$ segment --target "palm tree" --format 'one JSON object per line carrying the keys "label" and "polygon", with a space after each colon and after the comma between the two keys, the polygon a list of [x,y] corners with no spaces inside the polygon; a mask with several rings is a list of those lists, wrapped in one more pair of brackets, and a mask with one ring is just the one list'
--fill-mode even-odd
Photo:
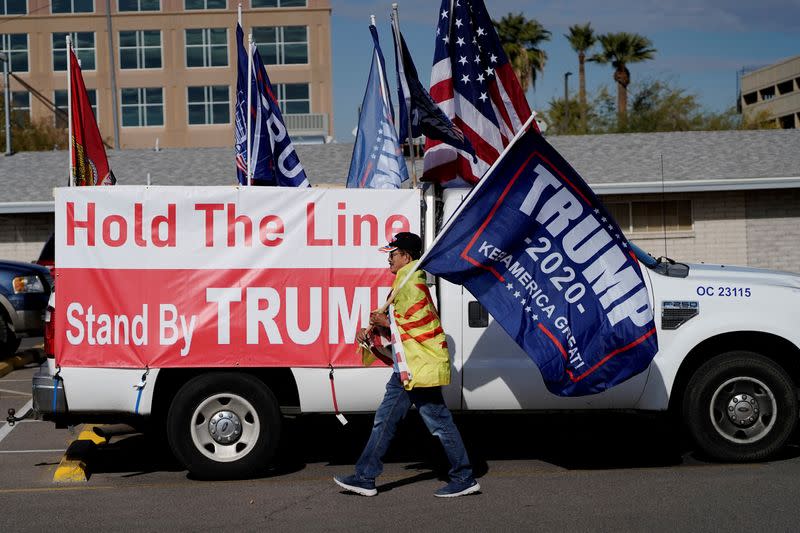
{"label": "palm tree", "polygon": [[587,129],[586,110],[587,109],[585,79],[585,68],[586,54],[589,49],[593,47],[597,40],[597,37],[591,27],[591,22],[584,25],[573,25],[569,27],[569,34],[565,34],[573,50],[578,53],[579,67],[579,82],[580,124],[581,130],[585,133]]}
{"label": "palm tree", "polygon": [[523,92],[527,91],[528,87],[535,87],[537,71],[542,72],[547,59],[547,53],[538,47],[541,43],[550,40],[551,32],[547,30],[535,19],[528,20],[520,13],[515,15],[510,13],[499,21],[493,21],[502,45],[512,67],[520,82]]}
{"label": "palm tree", "polygon": [[610,63],[615,70],[613,77],[617,85],[617,99],[618,129],[624,130],[626,126],[627,112],[627,88],[630,83],[630,72],[627,67],[628,64],[653,59],[656,50],[652,48],[652,42],[647,38],[641,35],[624,32],[599,35],[598,39],[603,49],[601,53],[593,55],[589,60],[602,64]]}

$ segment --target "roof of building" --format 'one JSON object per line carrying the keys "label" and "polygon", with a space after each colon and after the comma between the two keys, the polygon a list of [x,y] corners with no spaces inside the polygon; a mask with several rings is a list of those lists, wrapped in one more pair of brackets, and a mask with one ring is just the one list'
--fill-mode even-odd
{"label": "roof of building", "polygon": [[[761,130],[756,131],[682,132],[569,136],[552,136],[547,139],[599,193],[629,193],[661,190],[662,186],[668,191],[693,190],[720,190],[746,188],[800,187],[800,130]],[[232,148],[193,148],[189,149],[137,150],[109,150],[109,163],[121,184],[145,184],[148,172],[154,185],[222,185],[235,183]],[[52,189],[66,183],[66,151],[26,152],[0,158],[0,204],[52,201]],[[333,143],[324,145],[299,145],[297,152],[313,185],[344,186],[354,145]]]}

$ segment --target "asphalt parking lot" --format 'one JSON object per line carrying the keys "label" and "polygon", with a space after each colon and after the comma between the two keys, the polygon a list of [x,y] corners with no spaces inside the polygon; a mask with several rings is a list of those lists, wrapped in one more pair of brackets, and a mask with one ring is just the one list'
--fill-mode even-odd
{"label": "asphalt parking lot", "polygon": [[[82,530],[88,527],[110,530],[189,530],[222,528],[252,531],[268,528],[303,531],[376,530],[394,526],[437,531],[509,530],[574,531],[712,531],[754,528],[773,531],[796,531],[800,513],[796,504],[800,491],[800,450],[796,438],[783,455],[765,464],[721,464],[705,461],[663,418],[622,414],[600,415],[473,415],[456,417],[483,489],[481,494],[445,502],[431,495],[446,479],[447,461],[414,412],[404,421],[378,484],[379,496],[370,499],[344,493],[332,483],[332,475],[350,473],[369,432],[370,416],[349,416],[350,423],[343,427],[330,415],[288,419],[279,462],[268,474],[257,479],[225,482],[205,482],[192,479],[174,461],[158,440],[139,434],[119,435],[85,455],[90,479],[76,483],[54,483],[53,476],[69,443],[78,436],[79,430],[57,429],[47,422],[23,421],[12,428],[0,424],[0,501],[4,501],[0,531]],[[21,410],[30,399],[30,379],[36,368],[32,364],[0,379],[0,406],[4,415],[9,407]]]}

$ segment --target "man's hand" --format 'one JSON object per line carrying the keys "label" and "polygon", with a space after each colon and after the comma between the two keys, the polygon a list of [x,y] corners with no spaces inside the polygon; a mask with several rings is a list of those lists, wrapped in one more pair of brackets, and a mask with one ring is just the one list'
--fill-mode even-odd
{"label": "man's hand", "polygon": [[374,311],[370,315],[370,325],[374,326],[389,327],[389,320],[387,314]]}
{"label": "man's hand", "polygon": [[368,336],[365,328],[360,328],[357,332],[355,336],[355,339],[358,344],[368,344]]}

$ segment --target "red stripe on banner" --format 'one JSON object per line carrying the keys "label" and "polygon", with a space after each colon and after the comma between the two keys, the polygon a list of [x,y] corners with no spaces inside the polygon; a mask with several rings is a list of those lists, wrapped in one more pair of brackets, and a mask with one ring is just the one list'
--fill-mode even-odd
{"label": "red stripe on banner", "polygon": [[588,370],[574,379],[570,374],[572,381],[577,382],[581,380],[595,371],[610,359],[619,354],[630,349],[643,342],[655,333],[657,329],[653,328],[637,339],[625,346],[611,352],[594,365]]}
{"label": "red stripe on banner", "polygon": [[433,321],[437,318],[436,313],[430,312],[422,318],[416,321],[404,324],[403,327],[406,331],[414,329],[427,324]]}
{"label": "red stripe on banner", "polygon": [[[524,124],[531,115],[531,111],[524,93],[515,74],[514,73],[510,63],[506,63],[495,70],[496,74],[501,81],[509,97],[521,124]],[[514,130],[513,126],[511,129]]]}
{"label": "red stripe on banner", "polygon": [[428,169],[423,175],[423,181],[432,182],[442,184],[444,184],[455,179],[458,171],[458,164],[457,159]]}
{"label": "red stripe on banner", "polygon": [[[568,358],[567,353],[565,349],[558,339],[543,325],[540,323],[536,324],[540,330],[544,332],[546,336],[550,339],[560,352],[565,360],[569,359]],[[567,371],[570,375],[572,378],[572,374],[568,371]]]}
{"label": "red stripe on banner", "polygon": [[429,332],[424,333],[417,335],[413,335],[405,333],[401,333],[401,341],[413,340],[419,343],[422,343],[435,337],[440,334],[444,333],[443,329],[440,326]]}
{"label": "red stripe on banner", "polygon": [[550,168],[582,198],[587,205],[592,206],[592,204],[579,188],[562,173],[559,168],[554,165],[545,157],[541,154],[537,153],[538,156],[549,165]]}
{"label": "red stripe on banner", "polygon": [[511,132],[516,132],[516,129],[506,107],[506,103],[504,102],[497,86],[497,81],[493,80],[489,85],[489,89],[490,97],[494,103],[496,108],[500,113],[502,119]]}
{"label": "red stripe on banner", "polygon": [[471,125],[464,122],[460,117],[456,117],[453,121],[455,125],[459,127],[470,141],[478,157],[490,165],[499,157],[502,147],[495,147],[484,139],[479,132],[473,129]]}
{"label": "red stripe on banner", "polygon": [[439,335],[444,333],[444,332],[441,326],[440,326],[429,332],[424,333],[414,336],[414,338],[417,342],[421,343],[430,339],[434,338]]}
{"label": "red stripe on banner", "polygon": [[510,189],[526,167],[530,161],[537,153],[531,153],[508,183],[488,215],[466,247],[462,251],[460,255],[463,259],[480,268],[490,271],[499,281],[504,282],[504,277],[493,267],[485,265],[476,261],[469,256],[466,252],[472,247],[479,236],[484,230],[505,198]]}
{"label": "red stripe on banner", "polygon": [[342,367],[361,367],[361,361],[355,347],[355,330],[367,324],[370,310],[379,307],[379,288],[388,291],[393,278],[386,268],[230,269],[206,270],[184,269],[87,269],[59,268],[59,289],[56,296],[57,363],[62,366],[134,368],[199,367],[326,367],[330,364]]}
{"label": "red stripe on banner", "polygon": [[453,98],[454,96],[454,86],[450,77],[431,86],[429,93],[436,103],[440,103]]}
{"label": "red stripe on banner", "polygon": [[[424,308],[427,304],[427,299],[423,298],[408,309],[402,318],[409,318],[415,314],[419,310]],[[396,314],[396,316],[400,316]]]}
{"label": "red stripe on banner", "polygon": [[[643,342],[657,331],[653,328],[637,339],[625,346],[617,349],[609,353],[591,367],[585,372],[575,377],[572,371],[568,370],[565,372],[569,375],[571,382],[578,382],[594,372],[612,358],[620,353],[628,350]],[[537,325],[553,343],[561,353],[565,360],[568,360],[567,353],[560,341],[544,326],[540,322]]]}

